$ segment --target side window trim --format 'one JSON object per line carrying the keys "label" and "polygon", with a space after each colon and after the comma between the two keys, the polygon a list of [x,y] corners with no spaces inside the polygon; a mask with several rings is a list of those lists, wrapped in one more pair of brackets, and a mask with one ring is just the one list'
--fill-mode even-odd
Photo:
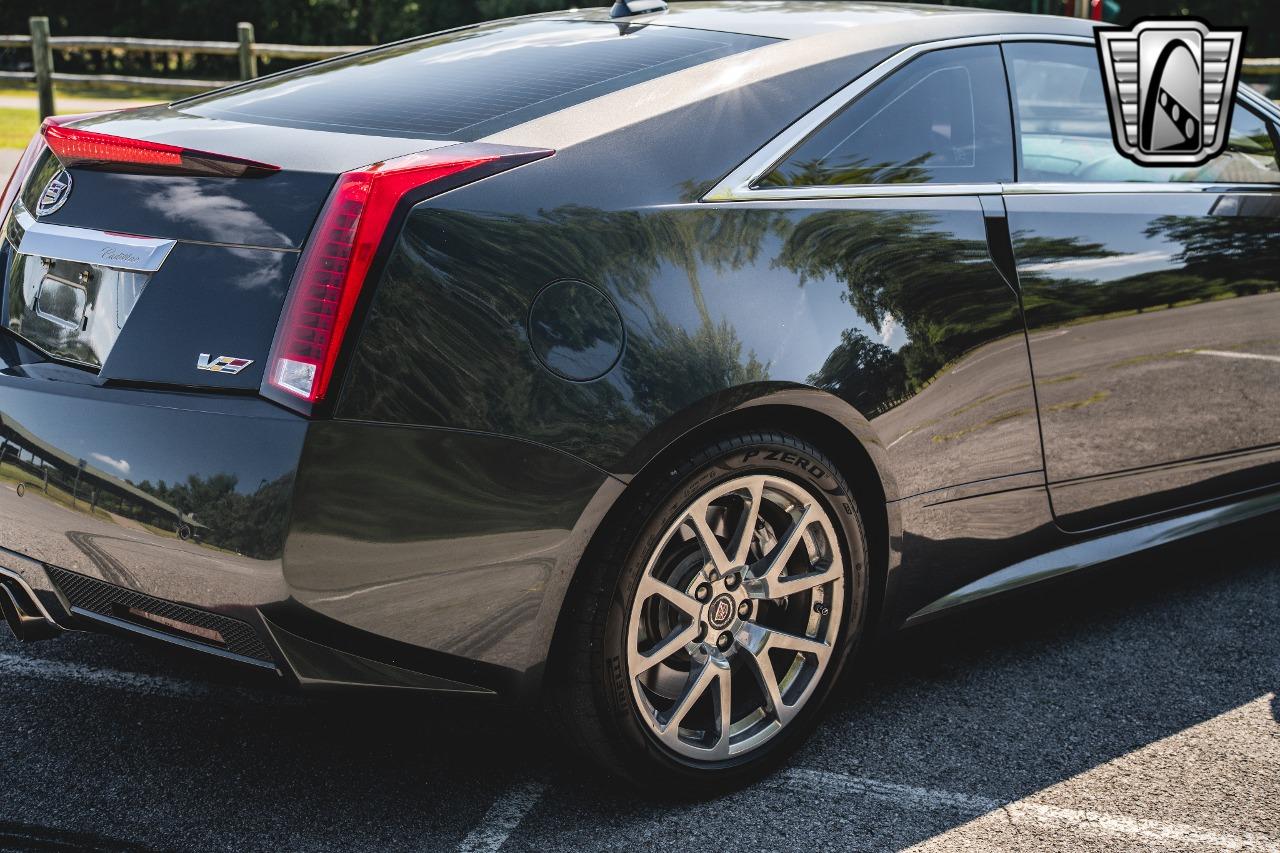
{"label": "side window trim", "polygon": [[1014,93],[1014,82],[1010,72],[1010,65],[1009,58],[1005,49],[1005,41],[999,44],[1002,64],[1005,72],[1006,92],[1011,128],[1014,161],[1013,165],[1014,175],[1014,185],[1022,181],[1023,159],[1022,141],[1019,129],[1020,125],[1017,99]]}
{"label": "side window trim", "polygon": [[[759,187],[753,186],[783,161],[814,132],[868,90],[914,58],[929,52],[960,46],[1032,41],[1093,46],[1092,37],[1041,33],[1017,33],[945,39],[909,46],[879,63],[815,107],[748,158],[699,199],[700,203],[926,196],[966,196],[988,194],[1038,194],[1190,192],[1220,192],[1224,189],[1243,192],[1280,192],[1280,184],[1189,183],[1054,183],[1022,181],[1017,172],[1019,143],[1011,81],[1006,72],[1006,88],[1015,146],[1014,183],[920,183],[825,185],[782,187]],[[1240,88],[1237,100],[1262,115],[1274,133],[1280,136],[1280,109],[1246,86]]]}
{"label": "side window trim", "polygon": [[[909,46],[887,58],[828,98],[778,135],[734,170],[701,198],[703,202],[818,198],[965,195],[1000,193],[1001,183],[943,183],[861,184],[778,187],[755,187],[756,183],[785,161],[788,156],[816,131],[864,93],[912,60],[924,54],[950,48],[979,45],[999,45],[1006,41],[1045,40],[1046,34],[995,34],[938,40]],[[1083,44],[1093,44],[1090,37],[1059,35],[1048,37],[1054,40]]]}

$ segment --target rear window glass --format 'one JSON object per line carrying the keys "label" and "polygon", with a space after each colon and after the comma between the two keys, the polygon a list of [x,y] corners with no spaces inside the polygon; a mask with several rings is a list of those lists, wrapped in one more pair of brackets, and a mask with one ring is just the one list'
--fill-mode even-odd
{"label": "rear window glass", "polygon": [[769,38],[656,26],[629,26],[604,22],[530,21],[494,24],[447,33],[303,69],[232,90],[184,101],[178,108],[196,115],[265,124],[372,135],[470,141],[628,86],[773,42]]}

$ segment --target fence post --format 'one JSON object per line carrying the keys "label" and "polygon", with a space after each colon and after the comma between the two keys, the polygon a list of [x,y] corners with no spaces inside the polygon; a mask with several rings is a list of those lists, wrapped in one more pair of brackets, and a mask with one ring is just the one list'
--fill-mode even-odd
{"label": "fence post", "polygon": [[238,47],[240,79],[245,81],[257,77],[257,69],[256,56],[254,52],[254,29],[252,24],[247,22],[239,22],[237,26],[239,47]]}
{"label": "fence post", "polygon": [[41,120],[55,114],[53,76],[53,60],[49,37],[50,33],[48,18],[43,16],[29,18],[33,64],[36,80],[40,116]]}

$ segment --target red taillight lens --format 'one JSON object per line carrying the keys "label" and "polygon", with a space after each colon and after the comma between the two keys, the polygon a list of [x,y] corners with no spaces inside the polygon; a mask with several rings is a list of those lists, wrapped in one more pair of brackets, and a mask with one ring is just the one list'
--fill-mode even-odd
{"label": "red taillight lens", "polygon": [[63,124],[66,120],[54,117],[45,120],[40,130],[49,147],[64,166],[93,166],[118,170],[134,169],[145,172],[228,177],[257,177],[279,171],[279,166],[199,150],[105,134],[85,129],[68,127]]}
{"label": "red taillight lens", "polygon": [[47,148],[44,139],[40,134],[36,134],[29,143],[7,181],[3,194],[0,198],[0,225],[6,220],[12,204],[17,197],[26,179],[34,168],[36,163]]}
{"label": "red taillight lens", "polygon": [[474,179],[551,155],[553,151],[521,149],[504,151],[493,146],[452,146],[443,150],[408,155],[342,174],[323,209],[299,261],[285,310],[268,361],[266,384],[312,405],[325,398],[343,339],[368,272],[398,204],[412,193],[416,201]]}

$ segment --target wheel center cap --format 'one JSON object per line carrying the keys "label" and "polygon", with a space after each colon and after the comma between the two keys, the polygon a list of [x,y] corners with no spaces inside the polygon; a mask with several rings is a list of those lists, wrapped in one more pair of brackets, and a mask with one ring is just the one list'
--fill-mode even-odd
{"label": "wheel center cap", "polygon": [[707,609],[707,620],[712,628],[719,630],[728,626],[733,619],[736,611],[736,604],[734,598],[726,593],[722,593],[711,601]]}

